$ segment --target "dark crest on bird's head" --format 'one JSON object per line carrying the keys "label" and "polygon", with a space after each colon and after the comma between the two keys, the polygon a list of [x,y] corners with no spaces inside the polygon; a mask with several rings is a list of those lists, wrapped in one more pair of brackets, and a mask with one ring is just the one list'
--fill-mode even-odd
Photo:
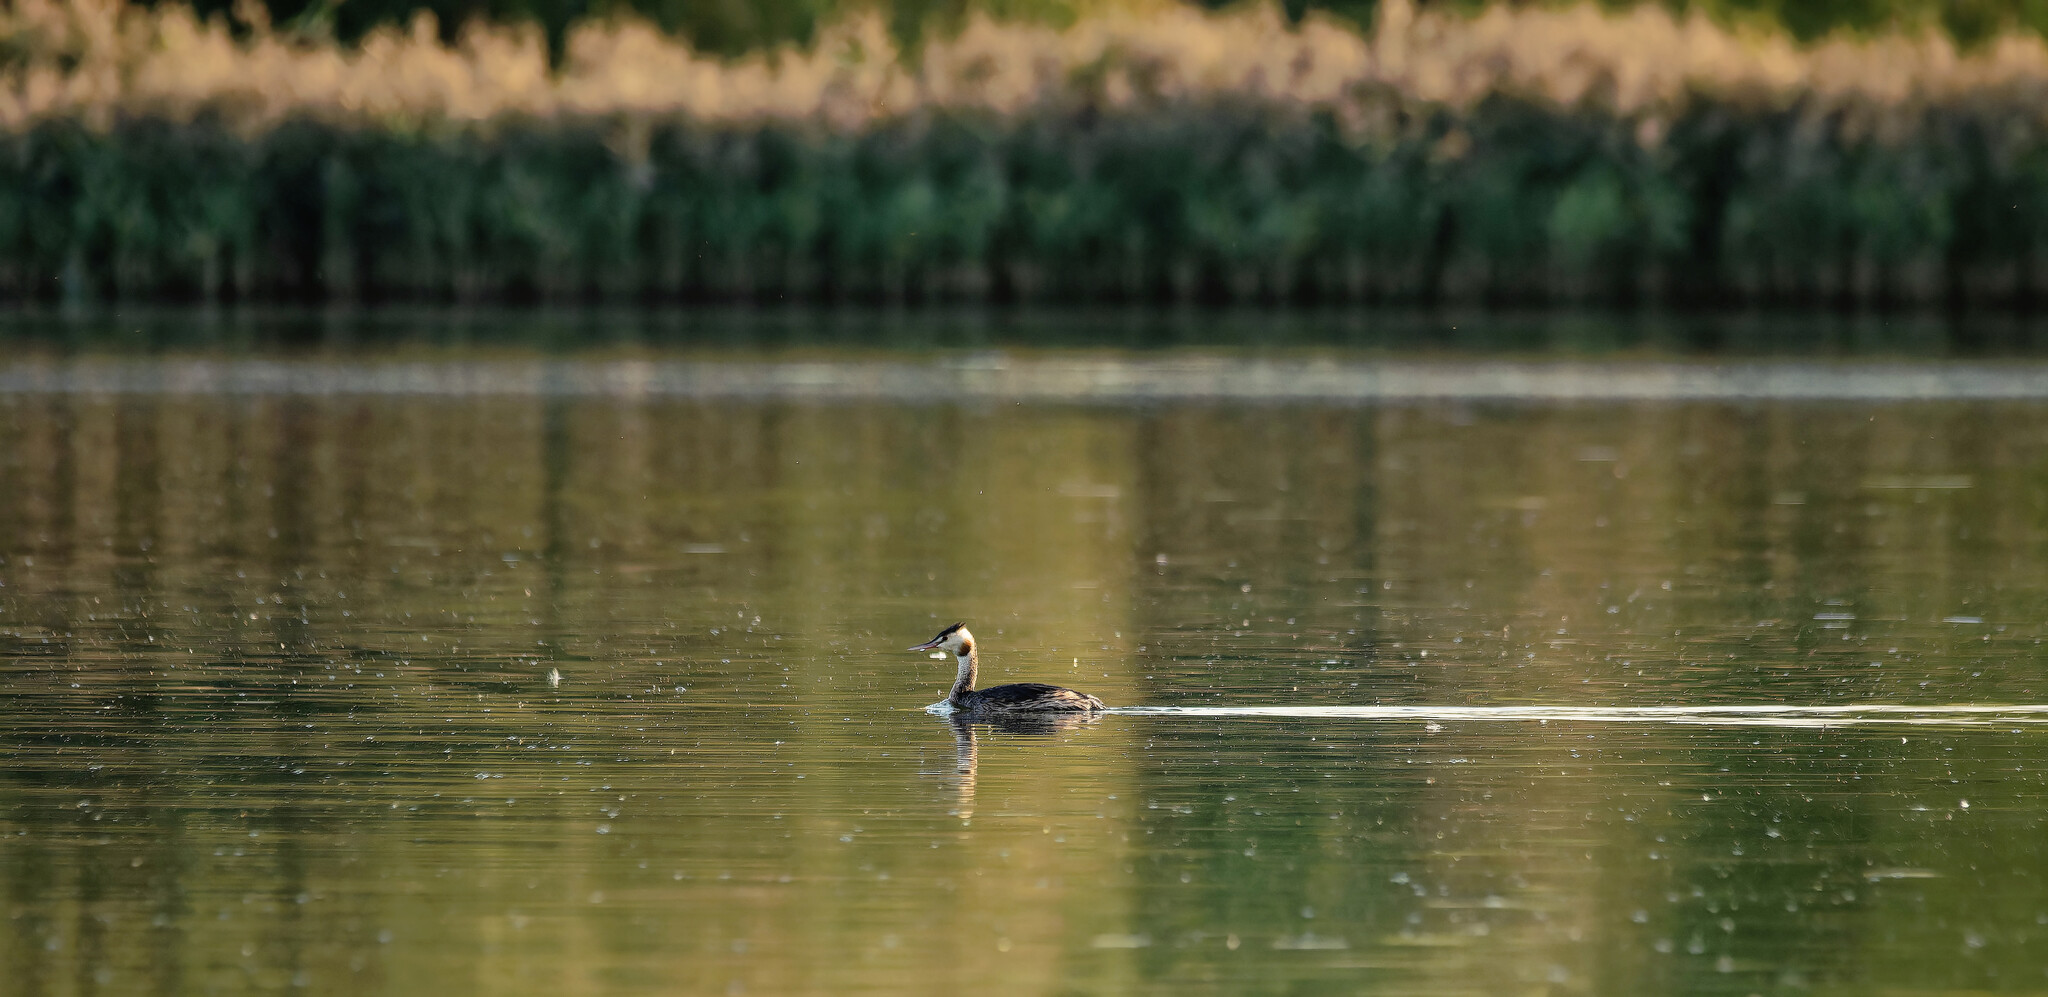
{"label": "dark crest on bird's head", "polygon": [[935,637],[925,643],[908,649],[912,651],[927,650],[940,647],[945,644],[957,633],[961,634],[960,643],[964,646],[971,643],[971,638],[966,635],[964,629],[964,622],[957,622],[940,631]]}

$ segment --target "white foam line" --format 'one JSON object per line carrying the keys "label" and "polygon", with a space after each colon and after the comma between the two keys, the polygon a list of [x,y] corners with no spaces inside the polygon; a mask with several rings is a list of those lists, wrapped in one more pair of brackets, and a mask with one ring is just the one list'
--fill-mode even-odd
{"label": "white foam line", "polygon": [[1821,727],[1855,725],[1978,726],[2048,725],[2048,704],[1919,706],[1875,704],[1831,706],[1731,705],[1645,707],[1501,706],[1341,706],[1123,707],[1109,709],[1111,714],[1137,716],[1246,717],[1435,721],[1621,723],[1716,726]]}
{"label": "white foam line", "polygon": [[2048,366],[2039,363],[1743,362],[1726,363],[1373,361],[1187,356],[1160,359],[1110,358],[1087,354],[1020,356],[998,354],[934,359],[761,362],[718,360],[447,359],[427,361],[170,357],[149,359],[29,358],[0,364],[0,394],[533,396],[556,397],[945,401],[994,399],[1067,404],[1125,404],[1172,400],[1230,400],[1327,404],[1440,400],[1567,402],[1790,400],[1831,401],[2048,400]]}

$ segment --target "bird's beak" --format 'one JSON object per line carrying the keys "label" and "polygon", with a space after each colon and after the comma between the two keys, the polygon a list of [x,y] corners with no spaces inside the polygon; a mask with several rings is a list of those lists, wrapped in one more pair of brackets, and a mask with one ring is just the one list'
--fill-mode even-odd
{"label": "bird's beak", "polygon": [[936,648],[939,644],[939,639],[935,639],[927,642],[907,649],[909,651],[923,651]]}

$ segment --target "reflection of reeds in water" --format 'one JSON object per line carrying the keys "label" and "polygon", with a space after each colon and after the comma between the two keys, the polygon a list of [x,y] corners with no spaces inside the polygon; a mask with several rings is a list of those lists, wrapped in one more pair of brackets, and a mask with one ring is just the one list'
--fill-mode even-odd
{"label": "reflection of reeds in water", "polygon": [[[1229,968],[1309,936],[1294,912],[1313,902],[1316,937],[1346,936],[1360,958],[1434,953],[1413,972],[1447,991],[1516,993],[1520,967],[1603,966],[1584,941],[1651,909],[1646,938],[1720,937],[1718,898],[1661,906],[1671,882],[1724,883],[1714,898],[1811,891],[1787,866],[1832,861],[1850,884],[1899,866],[1986,867],[2036,840],[2023,820],[1967,826],[1914,812],[1894,791],[1977,797],[2023,757],[1902,747],[1884,767],[1843,740],[1595,730],[1217,725],[1112,717],[1086,735],[1028,739],[982,730],[975,827],[945,820],[958,745],[935,717],[853,724],[929,701],[942,677],[891,656],[867,685],[833,642],[941,600],[1016,613],[1016,677],[1033,677],[1118,630],[1128,638],[1086,687],[1118,702],[1671,702],[1900,703],[1952,696],[2020,703],[2033,671],[1970,664],[2031,661],[2032,628],[1933,624],[1952,611],[2023,623],[2039,610],[2048,526],[2038,514],[2048,430],[2032,405],[1386,405],[935,406],[286,396],[232,392],[191,396],[24,395],[6,405],[8,488],[0,491],[14,744],[4,789],[24,860],[0,864],[32,911],[13,929],[48,980],[158,964],[173,981],[192,964],[347,981],[355,946],[389,952],[377,973],[447,988],[538,979],[574,994],[607,959],[683,989],[792,993],[827,977],[883,993],[926,971],[960,992],[988,982],[994,918],[1020,942],[1001,978],[1019,994],[1052,991],[1097,932],[1149,933],[1155,955],[1204,930],[1174,980]],[[778,628],[777,666],[720,667],[729,642],[708,637],[741,607]],[[2032,923],[2036,890],[1990,898],[1961,876],[1929,909]],[[1867,645],[1805,619],[1844,593],[1872,625]],[[563,653],[564,688],[545,694],[527,666],[541,636]],[[1252,969],[1326,983],[1298,950]],[[647,939],[751,939],[749,958]],[[671,696],[678,642],[707,682]],[[944,755],[933,778],[910,778],[911,748]],[[148,920],[162,909],[186,943],[157,946]],[[1101,990],[1140,990],[1148,966],[1134,967]],[[1815,945],[1835,946],[1837,914],[1825,909]],[[1669,980],[1622,957],[1649,993]],[[1430,895],[1387,888],[1400,870]],[[385,872],[430,891],[394,895]],[[731,540],[719,555],[681,545]],[[1682,836],[1716,819],[1720,837]]]}
{"label": "reflection of reeds in water", "polygon": [[1061,30],[980,20],[905,57],[876,20],[843,22],[812,45],[725,62],[701,56],[638,21],[593,22],[573,31],[558,69],[535,31],[474,26],[449,47],[424,22],[345,48],[272,30],[252,13],[242,37],[175,7],[142,10],[100,0],[23,0],[0,14],[0,283],[17,293],[488,296],[1135,298],[1214,295],[1259,299],[1777,297],[1848,301],[2030,298],[2044,282],[2032,263],[2048,212],[2048,152],[2036,107],[2048,78],[2048,47],[2034,36],[2001,38],[1965,57],[1939,36],[1829,41],[1809,49],[1644,7],[1625,13],[1500,8],[1467,20],[1387,4],[1371,37],[1316,18],[1294,28],[1269,9],[1214,16],[1176,6],[1116,8]]}

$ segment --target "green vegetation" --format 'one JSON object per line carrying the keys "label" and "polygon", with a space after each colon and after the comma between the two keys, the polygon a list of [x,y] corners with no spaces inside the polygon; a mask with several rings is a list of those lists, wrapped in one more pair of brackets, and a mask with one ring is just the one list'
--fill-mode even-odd
{"label": "green vegetation", "polygon": [[1179,9],[1086,20],[1063,32],[982,22],[904,62],[873,23],[767,59],[709,61],[631,23],[578,29],[557,72],[531,36],[474,31],[452,48],[421,34],[374,35],[357,54],[264,33],[235,42],[223,27],[80,1],[25,10],[0,28],[12,75],[0,94],[0,294],[29,299],[1080,301],[1797,303],[1839,306],[2034,304],[2048,289],[2048,129],[2036,111],[2048,78],[2048,44],[2007,35],[1987,55],[1959,58],[1941,41],[1830,42],[1811,52],[1649,12],[1524,11],[1467,22],[1393,7],[1371,39],[1317,20],[1298,28],[1259,12],[1212,18]]}
{"label": "green vegetation", "polygon": [[1464,115],[1441,114],[1412,123],[1393,141],[1353,144],[1327,118],[1224,105],[1089,120],[1048,114],[1004,125],[959,114],[900,121],[849,136],[798,126],[661,125],[648,138],[643,159],[622,158],[602,125],[527,124],[433,136],[295,122],[247,141],[217,125],[135,121],[98,133],[67,121],[0,139],[0,278],[10,296],[161,297],[760,299],[1377,300],[1892,303],[2031,302],[2045,290],[2032,262],[2048,228],[2048,142],[2000,143],[2000,117],[1938,118],[1911,141],[1895,146],[1795,111],[1753,115],[1703,103],[1649,149],[1621,121],[1496,98]]}

